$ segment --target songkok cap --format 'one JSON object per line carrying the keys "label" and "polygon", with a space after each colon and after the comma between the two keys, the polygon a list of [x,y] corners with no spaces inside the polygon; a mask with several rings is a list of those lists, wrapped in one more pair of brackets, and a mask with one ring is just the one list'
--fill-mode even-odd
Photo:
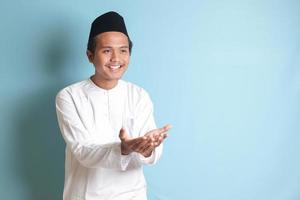
{"label": "songkok cap", "polygon": [[89,36],[89,43],[91,42],[94,37],[101,33],[106,32],[113,31],[120,32],[124,34],[129,38],[123,17],[117,13],[112,11],[110,11],[96,18],[93,22],[91,26],[91,28]]}

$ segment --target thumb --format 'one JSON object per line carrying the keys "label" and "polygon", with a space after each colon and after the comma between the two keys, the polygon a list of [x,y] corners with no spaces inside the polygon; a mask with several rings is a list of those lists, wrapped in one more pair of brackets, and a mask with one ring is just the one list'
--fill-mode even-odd
{"label": "thumb", "polygon": [[119,134],[119,138],[122,140],[125,140],[129,138],[129,136],[124,128],[122,127]]}

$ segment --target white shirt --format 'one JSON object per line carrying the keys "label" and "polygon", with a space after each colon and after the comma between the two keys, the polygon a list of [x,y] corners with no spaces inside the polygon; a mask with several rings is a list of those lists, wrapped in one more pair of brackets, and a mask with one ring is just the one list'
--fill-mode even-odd
{"label": "white shirt", "polygon": [[66,143],[65,180],[63,198],[65,200],[146,200],[146,183],[144,178],[142,164],[155,164],[160,157],[162,150],[162,144],[153,151],[151,156],[146,158],[140,154],[134,152],[128,155],[121,155],[119,132],[123,126],[132,137],[137,137],[142,135],[151,130],[156,128],[155,122],[153,116],[153,105],[147,92],[143,89],[131,83],[119,80],[117,85],[113,88],[109,90],[103,89],[94,84],[92,80],[88,79],[69,86],[63,89],[57,94],[56,101],[56,108],[59,126],[63,137]]}

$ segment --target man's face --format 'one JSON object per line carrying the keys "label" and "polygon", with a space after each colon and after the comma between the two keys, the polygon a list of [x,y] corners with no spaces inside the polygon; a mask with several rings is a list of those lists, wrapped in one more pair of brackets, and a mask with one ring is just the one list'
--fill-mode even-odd
{"label": "man's face", "polygon": [[126,35],[120,32],[107,32],[99,34],[96,38],[96,47],[94,53],[87,51],[87,55],[90,61],[95,67],[95,71],[96,71],[95,75],[99,80],[104,81],[116,81],[120,79],[127,69],[129,62],[130,58],[129,45],[129,41]]}

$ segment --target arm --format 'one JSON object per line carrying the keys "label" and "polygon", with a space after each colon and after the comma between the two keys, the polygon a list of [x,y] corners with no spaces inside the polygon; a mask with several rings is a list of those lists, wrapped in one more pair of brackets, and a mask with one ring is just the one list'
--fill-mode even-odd
{"label": "arm", "polygon": [[131,158],[129,155],[121,155],[120,142],[112,143],[103,145],[96,137],[96,133],[92,131],[87,129],[81,119],[75,104],[70,94],[65,91],[63,91],[57,94],[56,101],[56,109],[58,121],[61,132],[66,144],[73,154],[76,159],[84,166],[90,168],[95,168],[100,167],[118,169],[122,170],[126,170]]}
{"label": "arm", "polygon": [[[145,136],[147,137],[152,135],[154,135],[149,132],[153,131],[158,130],[160,129],[156,129],[156,126],[153,114],[153,104],[147,92],[143,91],[142,90],[141,99],[138,103],[136,108],[135,121],[136,119],[135,125],[136,123],[135,131],[139,132],[139,136]],[[147,164],[152,165],[156,163],[159,159],[162,153],[163,148],[163,144],[161,142],[157,145],[153,144],[152,146],[150,141],[145,146],[144,151],[147,150],[147,152],[143,153],[138,153],[137,156],[139,162],[143,164]]]}

